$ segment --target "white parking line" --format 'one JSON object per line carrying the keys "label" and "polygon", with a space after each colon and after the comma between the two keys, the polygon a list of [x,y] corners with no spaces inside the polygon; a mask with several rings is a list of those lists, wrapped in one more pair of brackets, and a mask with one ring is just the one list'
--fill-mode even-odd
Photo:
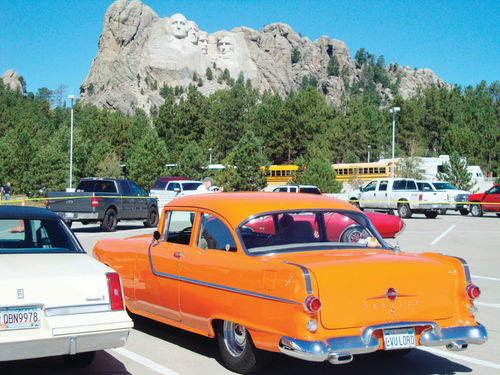
{"label": "white parking line", "polygon": [[496,369],[500,369],[500,364],[482,360],[453,353],[446,351],[441,350],[427,347],[418,347],[419,350],[430,352],[430,353],[450,358],[452,358],[466,362],[477,364],[479,365]]}
{"label": "white parking line", "polygon": [[108,350],[108,351],[117,353],[118,354],[134,361],[152,370],[164,375],[179,375],[178,373],[163,366],[149,359],[128,350],[123,348],[116,348]]}
{"label": "white parking line", "polygon": [[453,225],[450,227],[444,232],[439,236],[432,241],[431,244],[432,245],[434,245],[439,241],[451,231],[457,226],[455,225]]}
{"label": "white parking line", "polygon": [[480,279],[491,280],[496,281],[500,281],[500,278],[485,277],[485,276],[472,275],[472,277]]}
{"label": "white parking line", "polygon": [[496,304],[491,304],[480,302],[476,302],[475,300],[474,304],[479,306],[483,306],[496,308],[500,308],[500,303]]}

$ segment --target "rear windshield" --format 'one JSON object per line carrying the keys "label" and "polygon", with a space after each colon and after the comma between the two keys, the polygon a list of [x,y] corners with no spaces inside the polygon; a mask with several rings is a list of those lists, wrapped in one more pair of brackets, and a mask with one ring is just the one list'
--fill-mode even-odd
{"label": "rear windshield", "polygon": [[317,194],[321,194],[320,190],[316,187],[301,187],[300,190],[301,193]]}
{"label": "rear windshield", "polygon": [[197,189],[202,183],[203,182],[192,182],[188,183],[183,183],[183,190],[186,191],[192,191]]}
{"label": "rear windshield", "polygon": [[168,182],[169,181],[159,181],[157,180],[154,184],[152,188],[150,189],[155,190],[164,190]]}
{"label": "rear windshield", "polygon": [[86,180],[84,181],[80,181],[76,189],[77,192],[99,192],[116,193],[116,187],[113,181],[93,180]]}
{"label": "rear windshield", "polygon": [[434,187],[438,190],[457,190],[459,189],[451,184],[452,183],[446,182],[436,182],[432,184],[434,185]]}
{"label": "rear windshield", "polygon": [[0,219],[0,254],[9,253],[78,253],[83,251],[63,221],[58,219]]}
{"label": "rear windshield", "polygon": [[295,212],[289,211],[276,212],[253,216],[245,221],[237,228],[246,250],[250,254],[275,253],[342,248],[353,247],[388,247],[367,218],[362,213],[344,210],[318,210],[316,211],[299,211]]}

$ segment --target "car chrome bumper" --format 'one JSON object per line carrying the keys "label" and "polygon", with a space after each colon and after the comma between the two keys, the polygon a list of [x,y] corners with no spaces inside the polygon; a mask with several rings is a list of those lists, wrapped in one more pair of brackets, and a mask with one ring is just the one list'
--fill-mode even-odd
{"label": "car chrome bumper", "polygon": [[367,327],[361,336],[338,337],[328,339],[325,341],[308,341],[287,337],[281,337],[278,347],[281,352],[292,357],[310,361],[321,362],[328,360],[331,364],[341,364],[351,362],[353,355],[373,352],[380,349],[379,339],[373,334],[377,331],[388,329],[411,327],[428,327],[422,333],[420,337],[419,345],[424,346],[435,346],[444,345],[450,350],[462,350],[466,348],[468,344],[484,344],[487,340],[487,332],[484,326],[480,324],[476,326],[462,326],[447,328],[440,328],[438,324],[434,322],[398,322]]}
{"label": "car chrome bumper", "polygon": [[0,343],[0,361],[8,361],[62,355],[93,351],[120,347],[125,345],[129,335],[130,329],[121,330],[95,333],[90,334],[86,333],[74,335],[63,336],[48,338]]}
{"label": "car chrome bumper", "polygon": [[57,212],[58,215],[65,220],[70,220],[74,221],[83,220],[96,220],[100,217],[99,216],[98,212],[81,213],[75,212],[76,213],[70,212]]}

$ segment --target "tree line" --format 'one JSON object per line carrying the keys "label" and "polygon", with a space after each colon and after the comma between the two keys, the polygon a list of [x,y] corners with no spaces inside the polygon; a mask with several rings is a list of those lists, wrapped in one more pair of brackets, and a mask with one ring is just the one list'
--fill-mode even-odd
{"label": "tree line", "polygon": [[[500,171],[500,85],[498,81],[488,85],[483,81],[474,87],[426,88],[408,100],[397,95],[389,107],[381,107],[371,94],[357,93],[341,110],[329,105],[313,85],[309,84],[283,98],[268,91],[261,93],[239,79],[229,88],[204,97],[194,84],[179,97],[168,92],[163,103],[151,117],[138,108],[132,116],[75,102],[74,109],[73,159],[73,182],[85,176],[118,177],[123,176],[134,180],[148,190],[157,177],[177,175],[195,179],[210,175],[227,190],[256,190],[265,186],[265,171],[260,167],[272,164],[297,164],[301,167],[296,182],[317,184],[324,192],[337,192],[341,186],[334,181],[333,163],[366,161],[369,145],[372,160],[391,156],[392,116],[387,109],[396,105],[401,108],[396,117],[396,157],[422,157],[456,153],[466,158],[469,164],[480,165],[485,172],[498,175]],[[42,187],[57,191],[69,186],[70,109],[65,104],[52,106],[49,99],[50,90],[43,88],[36,94],[9,90],[0,79],[0,183],[12,182],[14,193],[33,193]],[[206,170],[210,154],[213,162],[233,166],[217,172]]]}

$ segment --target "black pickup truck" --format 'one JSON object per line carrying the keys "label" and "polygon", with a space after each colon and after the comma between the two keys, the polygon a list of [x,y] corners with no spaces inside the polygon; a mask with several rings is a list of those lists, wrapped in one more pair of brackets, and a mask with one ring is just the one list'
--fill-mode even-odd
{"label": "black pickup truck", "polygon": [[132,181],[125,179],[97,178],[85,178],[80,180],[74,192],[47,192],[46,203],[48,209],[60,215],[70,227],[73,221],[79,221],[83,224],[100,222],[102,231],[115,231],[119,220],[144,220],[145,227],[153,227],[157,225],[159,217],[157,199],[151,197]]}

